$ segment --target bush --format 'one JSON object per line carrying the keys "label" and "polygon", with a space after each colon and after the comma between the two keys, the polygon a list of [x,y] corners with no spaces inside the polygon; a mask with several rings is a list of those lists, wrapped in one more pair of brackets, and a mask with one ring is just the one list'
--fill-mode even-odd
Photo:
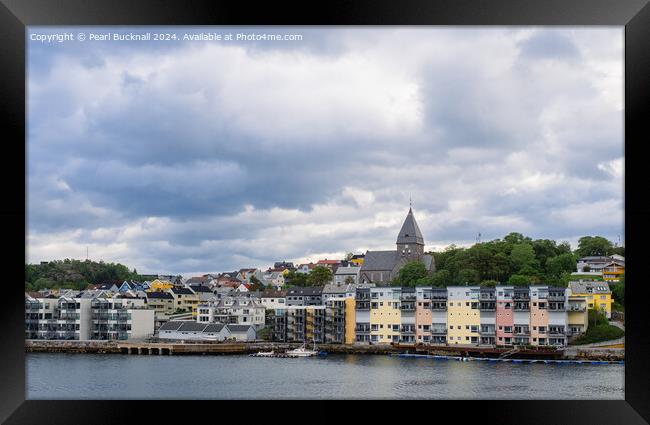
{"label": "bush", "polygon": [[579,345],[618,339],[624,335],[624,331],[618,327],[607,324],[600,324],[593,326],[589,326],[586,333],[580,336],[573,341],[572,344]]}

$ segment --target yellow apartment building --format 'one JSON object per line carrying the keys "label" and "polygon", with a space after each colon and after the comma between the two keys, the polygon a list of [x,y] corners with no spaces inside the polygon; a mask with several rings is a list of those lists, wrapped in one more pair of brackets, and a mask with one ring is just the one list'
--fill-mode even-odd
{"label": "yellow apartment building", "polygon": [[385,343],[398,342],[400,336],[401,314],[399,297],[399,293],[394,291],[390,288],[371,288],[370,313],[370,334],[371,342],[378,343]]}
{"label": "yellow apartment building", "polygon": [[478,344],[480,339],[479,287],[459,286],[448,286],[447,321],[447,343],[450,345],[461,345]]}
{"label": "yellow apartment building", "polygon": [[589,281],[575,281],[569,282],[569,286],[571,295],[585,297],[588,310],[589,309],[598,309],[605,313],[607,319],[611,318],[611,308],[613,301],[611,294],[611,291],[607,282]]}

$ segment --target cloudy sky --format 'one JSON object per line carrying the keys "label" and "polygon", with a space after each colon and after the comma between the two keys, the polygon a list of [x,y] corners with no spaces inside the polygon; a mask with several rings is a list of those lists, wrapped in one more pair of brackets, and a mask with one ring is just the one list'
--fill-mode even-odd
{"label": "cloudy sky", "polygon": [[[480,231],[482,240],[496,239],[512,231],[575,244],[581,235],[603,235],[616,242],[623,233],[623,28],[413,28],[393,27],[212,29],[219,33],[301,33],[303,41],[50,42],[30,41],[30,34],[51,34],[63,31],[33,27],[28,35],[27,261],[87,257],[123,263],[141,272],[194,274],[255,266],[265,268],[277,260],[312,261],[370,249],[392,249],[412,196],[414,211],[429,250],[473,243]],[[108,31],[84,27],[67,29],[72,33]],[[134,28],[122,32],[156,32],[149,28]],[[176,33],[197,33],[201,30],[176,28]]]}

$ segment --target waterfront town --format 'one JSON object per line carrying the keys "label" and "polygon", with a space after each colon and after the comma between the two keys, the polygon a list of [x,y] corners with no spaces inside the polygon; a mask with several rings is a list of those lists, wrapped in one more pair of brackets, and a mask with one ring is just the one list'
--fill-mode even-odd
{"label": "waterfront town", "polygon": [[[348,254],[345,259],[324,259],[303,265],[280,260],[264,272],[256,267],[199,276],[150,275],[145,281],[98,282],[81,289],[43,289],[25,292],[25,340],[132,341],[173,341],[179,343],[211,343],[264,341],[353,345],[413,345],[505,348],[522,347],[563,348],[588,332],[593,312],[607,322],[613,318],[616,300],[610,287],[624,276],[625,259],[620,255],[587,256],[577,259],[571,280],[565,285],[499,283],[455,285],[399,285],[399,279],[410,269],[417,269],[428,275],[436,270],[434,256],[424,252],[425,243],[413,212],[410,208],[397,237],[395,250]],[[292,285],[287,281],[289,277],[304,284]]]}

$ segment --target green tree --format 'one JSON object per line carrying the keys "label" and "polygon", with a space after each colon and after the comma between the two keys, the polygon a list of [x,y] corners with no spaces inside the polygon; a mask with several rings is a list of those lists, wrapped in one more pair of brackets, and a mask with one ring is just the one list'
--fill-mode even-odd
{"label": "green tree", "polygon": [[307,276],[307,286],[323,286],[327,283],[331,281],[332,277],[332,273],[330,269],[326,267],[320,266],[316,266]]}
{"label": "green tree", "polygon": [[555,276],[561,276],[563,272],[568,272],[570,273],[576,271],[576,267],[577,259],[575,255],[571,253],[565,253],[551,258],[547,261],[546,268],[548,274]]}
{"label": "green tree", "polygon": [[427,277],[428,273],[423,263],[419,261],[412,261],[407,263],[399,270],[398,275],[395,280],[396,286],[402,286],[409,287],[416,286],[416,283],[419,279]]}
{"label": "green tree", "polygon": [[302,287],[307,286],[307,274],[303,273],[299,273],[295,271],[289,271],[285,277],[285,284],[290,287],[295,286]]}
{"label": "green tree", "polygon": [[515,232],[511,232],[503,238],[506,243],[513,245],[517,245],[519,244],[531,242],[531,238],[527,237],[525,237],[520,233]]}
{"label": "green tree", "polygon": [[600,236],[586,236],[579,239],[578,246],[576,252],[580,257],[591,256],[605,256],[613,254],[613,246],[611,242],[605,238]]}
{"label": "green tree", "polygon": [[347,276],[345,279],[345,283],[348,284],[353,284],[354,282],[354,278],[351,276]]}
{"label": "green tree", "polygon": [[535,255],[532,244],[526,243],[520,243],[513,246],[512,250],[510,254],[510,259],[512,263],[515,270],[517,271],[527,265],[532,266],[535,262]]}
{"label": "green tree", "polygon": [[443,269],[437,271],[433,274],[431,278],[432,282],[432,286],[441,287],[446,287],[452,283],[452,279],[451,274],[448,270]]}
{"label": "green tree", "polygon": [[474,269],[462,269],[459,273],[458,283],[463,284],[474,284],[479,283],[479,279],[480,280],[478,271]]}
{"label": "green tree", "polygon": [[480,283],[481,288],[482,287],[488,287],[492,288],[497,287],[495,286],[499,284],[499,282],[495,280],[485,280]]}
{"label": "green tree", "polygon": [[529,285],[530,279],[526,276],[515,274],[508,279],[508,284],[514,286],[525,286]]}

